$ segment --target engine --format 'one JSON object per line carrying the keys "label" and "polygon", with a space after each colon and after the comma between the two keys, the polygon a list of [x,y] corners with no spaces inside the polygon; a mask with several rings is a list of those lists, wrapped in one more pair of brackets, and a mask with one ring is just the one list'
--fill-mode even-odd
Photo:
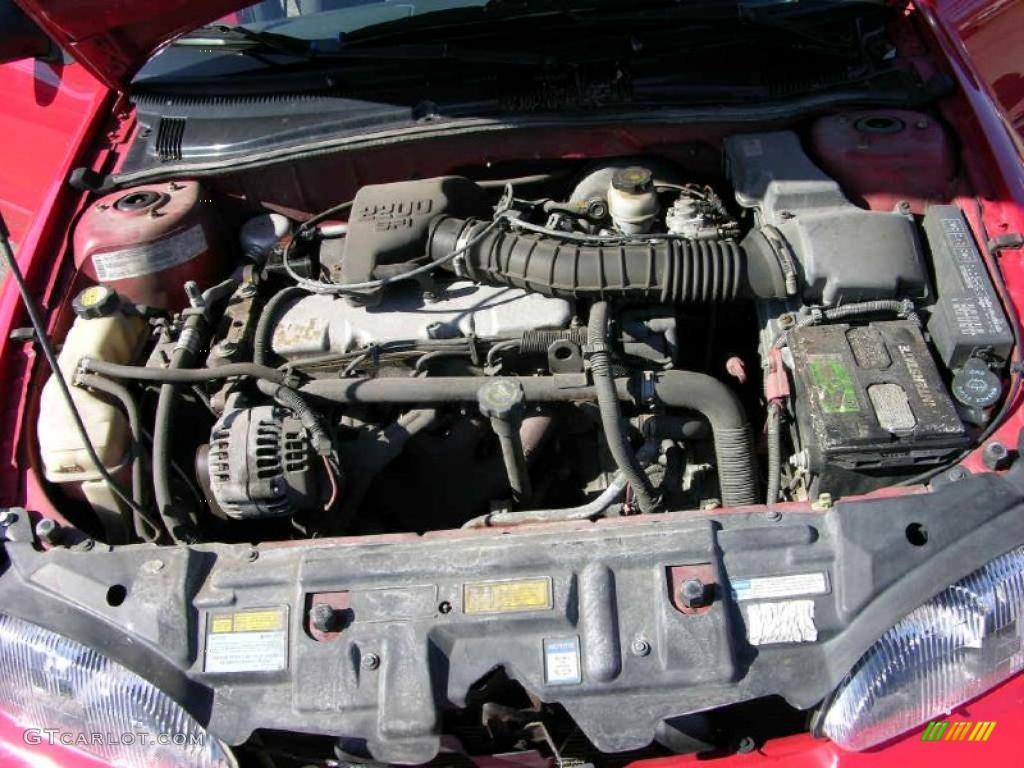
{"label": "engine", "polygon": [[[347,203],[301,222],[273,212],[253,215],[241,226],[234,267],[213,280],[211,262],[230,262],[232,249],[194,202],[203,195],[194,183],[116,193],[79,224],[75,243],[87,277],[103,286],[103,295],[85,296],[61,360],[76,377],[78,401],[94,418],[102,457],[144,503],[151,483],[143,471],[146,441],[115,401],[126,398],[108,379],[154,385],[142,410],[152,421],[153,498],[161,517],[139,520],[98,478],[65,435],[40,425],[40,447],[47,478],[92,507],[112,538],[160,538],[160,527],[231,539],[264,525],[267,536],[373,533],[508,525],[843,496],[913,479],[959,455],[991,421],[1014,336],[963,212],[951,205],[933,205],[917,217],[905,205],[884,211],[855,204],[806,152],[797,132],[731,135],[723,144],[724,177],[710,184],[657,157],[613,159],[582,170],[560,195],[557,177],[539,191],[477,183],[462,176],[366,185]],[[119,219],[157,206],[159,227],[145,243],[117,243]],[[53,392],[46,391],[45,424],[68,417]],[[167,281],[187,282],[189,290],[167,299]]]}

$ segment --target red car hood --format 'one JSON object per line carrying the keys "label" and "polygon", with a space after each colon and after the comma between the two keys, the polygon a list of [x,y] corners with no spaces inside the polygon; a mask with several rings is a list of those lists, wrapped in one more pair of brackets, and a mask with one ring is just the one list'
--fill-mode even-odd
{"label": "red car hood", "polygon": [[124,91],[131,78],[156,50],[180,34],[221,17],[230,12],[252,4],[255,0],[15,0],[43,29],[78,61],[109,87]]}

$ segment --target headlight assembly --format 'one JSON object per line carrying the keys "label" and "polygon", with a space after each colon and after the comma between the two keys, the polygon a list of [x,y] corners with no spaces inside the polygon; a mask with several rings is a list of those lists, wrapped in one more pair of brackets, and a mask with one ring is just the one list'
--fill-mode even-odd
{"label": "headlight assembly", "polygon": [[902,619],[866,652],[840,685],[821,722],[821,732],[846,749],[863,751],[946,713],[994,687],[1024,668],[1020,617],[1024,608],[1024,546],[1001,556],[946,589]]}
{"label": "headlight assembly", "polygon": [[146,768],[169,768],[191,766],[198,768],[230,768],[236,764],[228,748],[209,734],[176,702],[144,679],[101,654],[73,640],[21,620],[0,613],[0,708],[26,730],[26,741],[31,744],[43,739],[76,748],[119,766]]}

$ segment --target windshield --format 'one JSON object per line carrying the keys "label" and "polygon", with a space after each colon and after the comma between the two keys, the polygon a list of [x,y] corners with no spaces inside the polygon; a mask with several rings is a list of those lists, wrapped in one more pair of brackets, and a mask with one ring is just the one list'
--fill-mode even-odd
{"label": "windshield", "polygon": [[223,23],[240,25],[255,31],[272,31],[307,40],[317,40],[354,31],[369,26],[441,10],[464,7],[480,7],[487,4],[487,0],[263,0],[223,19]]}

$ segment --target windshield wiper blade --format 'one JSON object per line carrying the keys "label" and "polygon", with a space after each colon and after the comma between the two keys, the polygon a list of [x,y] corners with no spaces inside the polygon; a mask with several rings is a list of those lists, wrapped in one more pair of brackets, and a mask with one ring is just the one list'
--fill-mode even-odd
{"label": "windshield wiper blade", "polygon": [[205,47],[244,50],[258,48],[297,57],[311,57],[317,52],[312,41],[277,33],[252,30],[240,25],[210,24],[198,28],[174,41],[171,45],[185,47]]}

